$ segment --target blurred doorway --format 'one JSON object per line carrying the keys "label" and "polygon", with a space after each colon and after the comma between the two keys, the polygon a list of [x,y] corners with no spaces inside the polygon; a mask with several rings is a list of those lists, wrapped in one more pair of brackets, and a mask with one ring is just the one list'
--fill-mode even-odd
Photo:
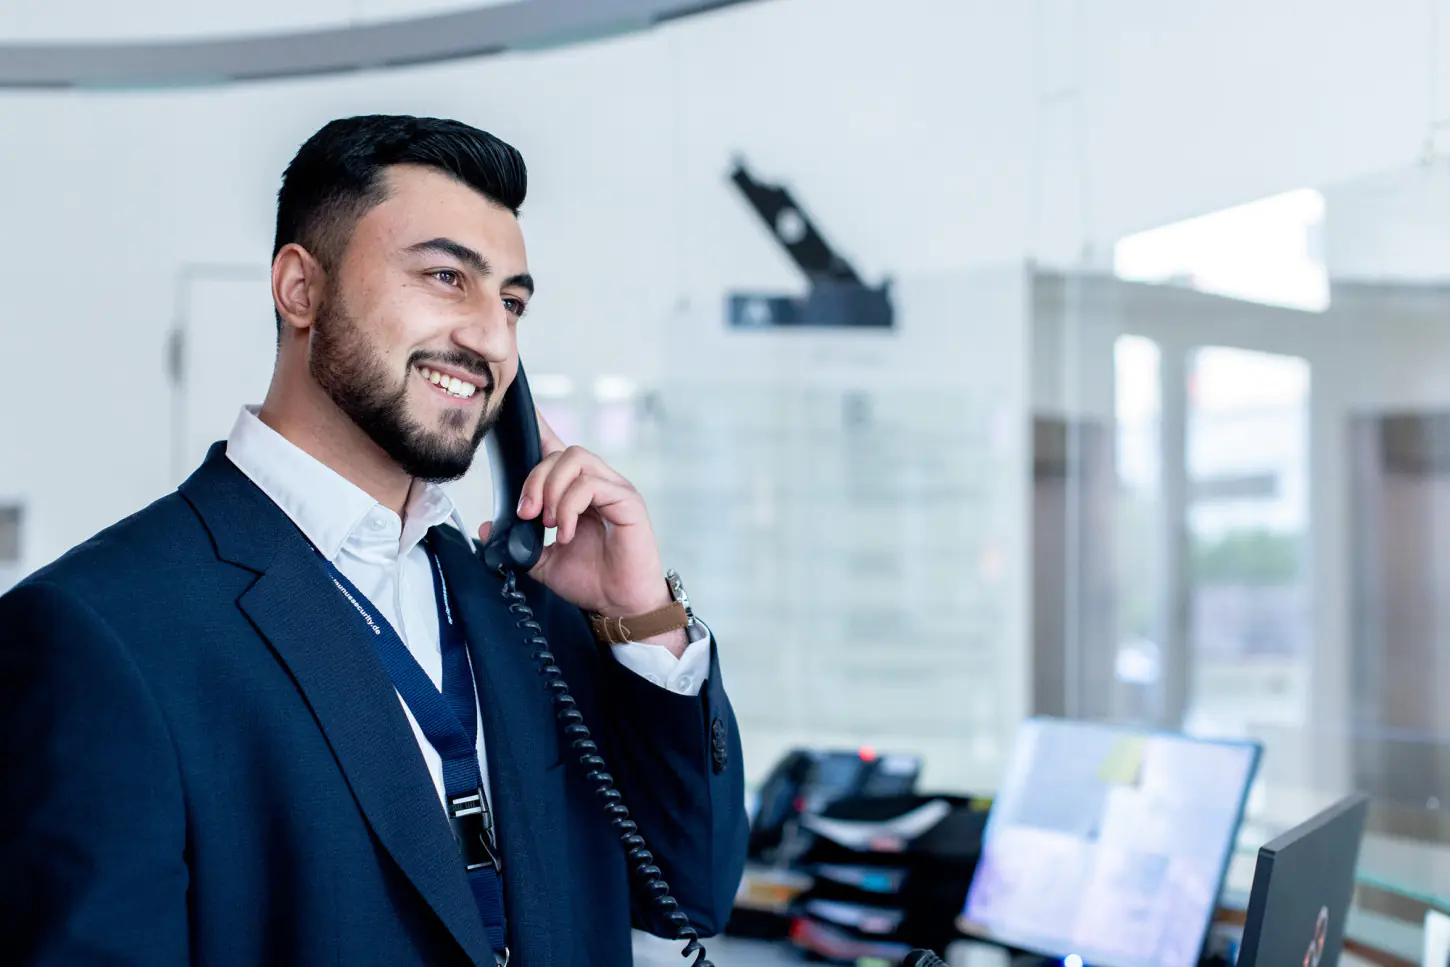
{"label": "blurred doorway", "polygon": [[1445,600],[1445,575],[1450,568],[1450,411],[1425,411],[1357,415],[1350,420],[1352,467],[1353,668],[1350,725],[1354,785],[1376,796],[1375,828],[1398,834],[1444,840],[1450,837],[1450,823],[1440,806],[1450,801],[1450,704],[1444,699],[1450,688],[1450,658],[1444,644],[1450,640],[1450,607]]}
{"label": "blurred doorway", "polygon": [[1310,574],[1308,569],[1310,366],[1304,358],[1225,346],[1191,348],[1186,361],[1183,506],[1185,642],[1182,723],[1189,732],[1216,735],[1249,735],[1262,726],[1302,728],[1307,722],[1313,649]]}
{"label": "blurred doorway", "polygon": [[1033,714],[1091,718],[1114,717],[1111,535],[1113,485],[1111,435],[1100,422],[1037,415],[1033,418],[1032,557]]}
{"label": "blurred doorway", "polygon": [[226,438],[242,405],[261,403],[269,384],[276,353],[277,335],[267,266],[216,264],[183,265],[176,278],[175,317],[169,364],[173,388],[170,472],[174,483],[180,483],[201,463],[212,443]]}

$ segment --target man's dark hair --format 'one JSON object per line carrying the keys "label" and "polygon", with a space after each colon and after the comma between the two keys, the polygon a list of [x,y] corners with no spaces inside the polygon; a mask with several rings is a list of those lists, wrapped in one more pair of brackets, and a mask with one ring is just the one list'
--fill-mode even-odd
{"label": "man's dark hair", "polygon": [[[419,164],[445,172],[517,216],[526,196],[527,171],[518,150],[491,134],[454,120],[384,115],[372,115],[333,120],[306,141],[286,168],[279,193],[273,259],[286,244],[299,243],[330,273],[339,262],[359,218],[386,198],[385,168],[399,164]],[[283,323],[277,312],[279,334]]]}

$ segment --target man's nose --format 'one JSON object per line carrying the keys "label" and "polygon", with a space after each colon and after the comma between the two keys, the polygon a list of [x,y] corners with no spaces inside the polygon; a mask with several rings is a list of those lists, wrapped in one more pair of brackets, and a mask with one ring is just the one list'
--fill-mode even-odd
{"label": "man's nose", "polygon": [[497,363],[507,359],[512,351],[513,336],[509,322],[509,316],[501,300],[492,300],[491,304],[471,314],[468,320],[456,327],[453,333],[453,341],[459,346],[491,362]]}

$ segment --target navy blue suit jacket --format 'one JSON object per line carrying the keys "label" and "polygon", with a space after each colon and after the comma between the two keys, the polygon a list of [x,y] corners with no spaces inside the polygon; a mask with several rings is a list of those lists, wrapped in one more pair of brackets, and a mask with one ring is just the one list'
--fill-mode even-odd
{"label": "navy blue suit jacket", "polygon": [[[380,662],[299,530],[217,447],[182,488],[80,546],[0,598],[0,946],[22,964],[171,965],[493,965],[454,841],[416,741]],[[467,539],[446,527],[439,554],[466,628],[477,676],[504,870],[513,963],[527,967],[629,964],[631,924],[664,931],[631,900],[623,854],[577,763],[564,755],[547,695],[494,575],[478,562]],[[521,576],[575,697],[681,908],[704,934],[719,931],[727,916],[743,864],[746,827],[740,749],[717,662],[698,698],[669,693],[626,670],[596,646],[579,611]]]}

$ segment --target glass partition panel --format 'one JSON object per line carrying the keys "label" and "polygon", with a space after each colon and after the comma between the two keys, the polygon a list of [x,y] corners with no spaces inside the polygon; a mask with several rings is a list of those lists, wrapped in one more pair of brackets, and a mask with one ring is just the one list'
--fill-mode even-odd
{"label": "glass partition panel", "polygon": [[[1246,887],[1256,845],[1353,789],[1373,796],[1352,936],[1412,938],[1425,908],[1450,905],[1450,608],[1450,276],[1450,163],[1431,161],[1382,174],[1257,200],[1120,240],[1111,266],[1033,273],[1032,396],[1035,414],[1104,425],[1112,440],[1111,500],[1084,449],[1068,466],[1079,521],[1068,529],[1066,568],[1034,549],[1034,571],[1061,574],[1060,604],[1033,619],[1077,626],[1062,638],[1061,665],[1034,667],[1034,681],[1066,677],[1069,713],[1262,742],[1266,752],[1241,843],[1248,866],[1231,879]],[[1106,598],[1105,619],[1084,603]],[[1105,633],[1084,633],[1105,620]]]}

